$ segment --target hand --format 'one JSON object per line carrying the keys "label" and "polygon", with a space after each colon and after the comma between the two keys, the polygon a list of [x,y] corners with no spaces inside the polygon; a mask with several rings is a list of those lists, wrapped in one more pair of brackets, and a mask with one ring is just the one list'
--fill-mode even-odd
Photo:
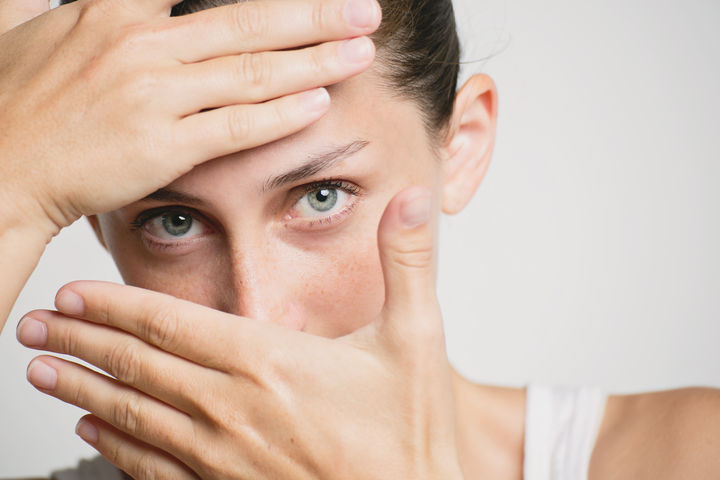
{"label": "hand", "polygon": [[[18,215],[31,217],[53,234],[81,216],[110,211],[137,200],[172,182],[201,162],[269,142],[298,131],[322,116],[330,104],[327,92],[321,88],[362,72],[373,62],[374,48],[367,36],[379,26],[380,9],[374,0],[346,5],[345,0],[300,0],[250,1],[207,10],[188,16],[169,18],[170,7],[179,0],[83,0],[48,11],[46,0],[1,0],[0,5],[0,165],[0,201],[17,206]],[[357,36],[353,41],[338,41]]]}
{"label": "hand", "polygon": [[461,478],[455,443],[455,414],[440,311],[435,294],[435,208],[427,190],[415,187],[400,193],[388,206],[379,227],[378,239],[387,295],[382,313],[365,327],[336,340],[313,336],[265,322],[226,314],[154,292],[99,282],[76,282],[61,288],[55,303],[60,312],[31,311],[18,328],[18,339],[27,346],[75,356],[101,368],[114,379],[55,357],[39,357],[30,364],[27,377],[40,390],[93,413],[79,422],[78,433],[112,462],[135,478],[324,479],[441,479]]}

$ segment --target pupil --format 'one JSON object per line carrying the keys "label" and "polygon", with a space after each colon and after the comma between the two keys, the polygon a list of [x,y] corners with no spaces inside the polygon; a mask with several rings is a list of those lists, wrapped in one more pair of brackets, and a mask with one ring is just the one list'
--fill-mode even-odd
{"label": "pupil", "polygon": [[316,195],[316,199],[320,202],[326,202],[329,198],[331,193],[327,190],[319,190]]}

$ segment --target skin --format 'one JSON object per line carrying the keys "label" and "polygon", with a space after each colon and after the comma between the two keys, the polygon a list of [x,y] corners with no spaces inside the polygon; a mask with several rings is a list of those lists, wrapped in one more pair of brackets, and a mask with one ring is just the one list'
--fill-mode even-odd
{"label": "skin", "polygon": [[[87,281],[71,284],[59,293],[56,312],[31,312],[18,330],[18,338],[29,347],[74,355],[95,364],[120,380],[112,383],[82,367],[46,356],[32,362],[28,377],[40,390],[93,412],[80,424],[79,433],[120,467],[141,478],[152,472],[166,478],[240,478],[252,471],[252,478],[304,478],[311,464],[315,478],[334,478],[341,464],[349,478],[367,478],[368,470],[397,478],[521,478],[524,392],[474,385],[452,372],[443,348],[441,316],[434,295],[434,219],[441,210],[453,214],[465,206],[482,180],[492,154],[498,99],[490,78],[477,75],[459,92],[451,124],[435,146],[415,106],[380,88],[376,72],[370,71],[331,88],[332,106],[323,120],[291,137],[198,166],[167,188],[203,199],[203,203],[179,202],[211,219],[194,240],[161,250],[146,230],[132,230],[129,224],[141,210],[179,203],[147,199],[91,219],[99,237],[115,258],[126,283],[173,296]],[[591,465],[591,478],[674,478],[687,471],[705,477],[718,470],[713,442],[720,425],[710,422],[720,403],[714,390],[688,390],[610,399]],[[329,177],[352,181],[363,191],[351,212],[332,225],[310,225],[297,215],[295,186]],[[255,431],[298,462],[283,466],[243,436],[227,416],[189,415],[198,434],[200,445],[188,446],[178,420],[192,408],[223,411],[222,400],[233,410],[261,412]],[[326,171],[261,194],[268,178],[298,166],[310,156],[360,139],[369,143]],[[369,454],[345,463],[326,449],[338,433],[378,419],[378,412],[393,407],[388,424],[378,424],[346,447]],[[400,221],[407,200],[422,196],[430,191],[429,215],[425,221],[409,228]],[[290,446],[277,439],[305,418],[323,419],[296,431]],[[184,375],[189,386],[173,391],[176,375],[163,378],[163,367]],[[395,449],[423,430],[433,433],[409,449]],[[249,377],[274,387],[246,395]],[[287,412],[275,396],[277,391],[293,392]],[[132,402],[143,421],[128,423],[128,401]],[[153,410],[152,396],[166,400],[172,409]],[[417,446],[429,442],[441,453],[433,458]],[[346,414],[332,417],[327,405],[347,406]],[[218,456],[203,462],[202,453],[220,449]],[[407,423],[401,421],[407,411],[422,412]],[[673,458],[672,469],[656,467],[669,458]],[[81,295],[80,309],[66,293]],[[294,383],[291,377],[309,377],[314,381]],[[49,378],[41,365],[54,369],[55,379]],[[210,308],[191,306],[175,298],[185,299]],[[310,433],[321,430],[321,442]],[[384,443],[375,436],[398,440]],[[661,439],[648,445],[647,436]]]}
{"label": "skin", "polygon": [[[3,0],[0,4],[0,151],[0,201],[0,250],[15,252],[0,259],[3,287],[0,291],[0,328],[4,323],[18,294],[50,239],[81,216],[110,211],[146,196],[207,160],[270,142],[297,131],[320,118],[328,110],[329,98],[323,87],[364,71],[374,58],[374,45],[365,37],[380,25],[380,7],[372,0],[356,8],[342,0],[279,1],[261,6],[251,2],[212,9],[179,19],[167,17],[173,0],[84,0],[49,11],[45,1]],[[301,45],[314,47],[288,51]]]}

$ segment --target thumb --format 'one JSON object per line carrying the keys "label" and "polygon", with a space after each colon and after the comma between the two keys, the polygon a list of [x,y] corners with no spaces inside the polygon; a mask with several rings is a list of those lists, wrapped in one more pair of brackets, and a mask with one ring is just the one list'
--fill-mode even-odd
{"label": "thumb", "polygon": [[0,35],[4,34],[17,26],[30,20],[37,16],[49,11],[49,4],[48,0],[0,0]]}
{"label": "thumb", "polygon": [[437,210],[434,206],[433,197],[428,189],[421,187],[411,187],[398,194],[388,205],[379,226],[378,235],[378,244],[385,285],[385,303],[379,328],[386,334],[397,339],[410,340],[422,332],[434,335],[438,328],[443,329],[436,297],[436,226]]}

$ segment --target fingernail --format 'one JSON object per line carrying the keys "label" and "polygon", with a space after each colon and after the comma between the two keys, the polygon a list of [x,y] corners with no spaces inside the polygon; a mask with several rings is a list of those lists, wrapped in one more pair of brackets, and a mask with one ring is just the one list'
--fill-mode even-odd
{"label": "fingernail", "polygon": [[28,347],[43,347],[47,341],[47,327],[45,323],[25,316],[18,325],[17,330],[17,339],[24,345]]}
{"label": "fingernail", "polygon": [[55,301],[55,306],[59,311],[68,315],[79,316],[84,313],[84,302],[82,297],[67,288],[59,292]]}
{"label": "fingernail", "polygon": [[349,25],[358,28],[366,28],[374,25],[377,20],[377,7],[374,0],[347,0],[344,10],[344,16]]}
{"label": "fingernail", "polygon": [[372,53],[371,42],[367,37],[360,37],[343,42],[339,45],[338,50],[339,55],[342,60],[347,63],[358,63],[363,62],[370,58]]}
{"label": "fingernail", "polygon": [[75,432],[79,436],[86,442],[90,444],[95,444],[98,439],[98,430],[93,424],[88,421],[84,419],[80,419],[76,426]]}
{"label": "fingernail", "polygon": [[310,91],[304,92],[301,97],[301,101],[305,109],[309,111],[321,111],[326,109],[330,101],[329,94],[325,88],[319,88]]}
{"label": "fingernail", "polygon": [[57,384],[57,371],[42,361],[35,360],[30,363],[27,372],[27,378],[29,382],[37,388],[44,390],[54,390]]}
{"label": "fingernail", "polygon": [[430,192],[425,189],[418,189],[418,191],[407,198],[403,200],[400,210],[400,219],[403,226],[407,229],[413,229],[425,224],[430,220],[431,212],[431,204],[432,198]]}

